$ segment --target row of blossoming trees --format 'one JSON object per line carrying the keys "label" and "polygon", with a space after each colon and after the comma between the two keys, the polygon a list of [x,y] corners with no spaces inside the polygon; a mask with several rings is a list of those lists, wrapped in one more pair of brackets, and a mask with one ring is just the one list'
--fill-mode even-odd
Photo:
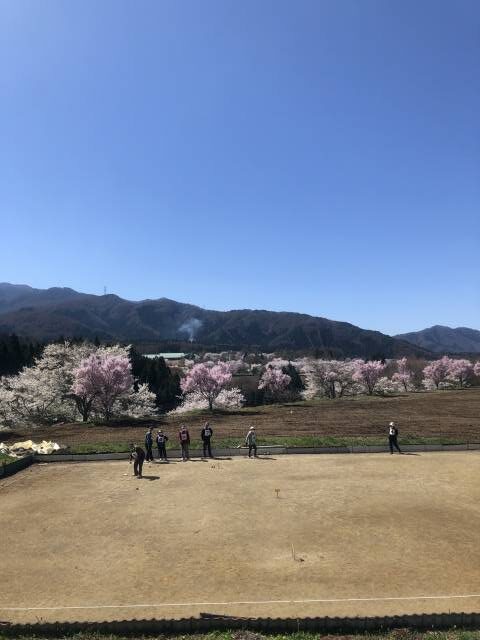
{"label": "row of blossoming trees", "polygon": [[468,385],[474,376],[480,376],[480,362],[472,363],[469,359],[444,357],[438,360],[431,362],[423,368],[421,382],[409,365],[407,358],[387,361],[365,361],[358,359],[340,361],[305,358],[292,362],[273,357],[264,365],[247,365],[242,359],[225,362],[209,360],[199,363],[190,362],[180,385],[184,395],[183,402],[174,411],[178,413],[207,408],[235,409],[243,405],[244,399],[240,388],[232,387],[232,377],[238,370],[260,372],[258,388],[265,392],[265,400],[271,402],[293,399],[290,387],[292,378],[287,371],[299,371],[304,382],[301,396],[306,399],[322,396],[331,399],[348,395],[366,394],[388,395],[402,392],[456,388],[462,388]]}
{"label": "row of blossoming trees", "polygon": [[82,420],[86,421],[92,418],[111,419],[118,416],[142,417],[156,413],[155,394],[151,393],[147,385],[139,385],[135,383],[132,373],[128,347],[115,346],[109,347],[98,347],[92,344],[53,344],[46,346],[41,356],[35,359],[33,366],[24,368],[17,376],[0,377],[0,425],[35,424]]}
{"label": "row of blossoming trees", "polygon": [[344,361],[332,360],[315,360],[305,359],[298,363],[304,372],[307,383],[306,398],[321,395],[331,398],[364,393],[370,395],[376,394],[385,395],[400,392],[454,388],[463,388],[469,384],[473,377],[480,375],[480,362],[474,363],[467,359],[458,359],[446,356],[431,362],[423,368],[420,381],[408,363],[407,358],[388,361],[365,361],[358,359]]}
{"label": "row of blossoming trees", "polygon": [[[245,405],[245,397],[238,385],[248,377],[255,382],[264,402],[275,402],[321,396],[331,399],[348,395],[365,394],[386,395],[405,391],[462,388],[468,385],[474,376],[480,376],[480,362],[472,363],[469,359],[444,357],[428,363],[423,369],[421,378],[414,372],[406,358],[387,361],[301,359],[292,362],[278,358],[272,354],[253,360],[239,356],[231,360],[231,353],[220,355],[230,359],[224,362],[215,354],[205,354],[202,361],[189,361],[186,365],[181,382],[182,397],[179,406],[173,411],[181,413],[197,409],[235,409]],[[146,385],[134,380],[128,347],[65,343],[48,345],[30,368],[26,367],[17,375],[0,378],[0,425],[33,424],[95,419],[111,420],[116,417],[142,417],[154,415],[157,411],[155,395]]]}

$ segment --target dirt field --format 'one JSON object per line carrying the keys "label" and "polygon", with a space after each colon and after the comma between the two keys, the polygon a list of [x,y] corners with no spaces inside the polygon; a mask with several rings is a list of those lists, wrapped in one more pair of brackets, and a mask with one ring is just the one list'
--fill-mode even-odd
{"label": "dirt field", "polygon": [[[224,415],[203,416],[165,417],[161,423],[170,436],[175,438],[180,422],[185,422],[191,430],[191,435],[197,438],[205,419],[209,419],[215,431],[215,440],[232,437],[242,439],[249,425],[253,424],[257,427],[259,436],[290,436],[385,437],[386,426],[392,419],[399,425],[401,438],[411,437],[430,438],[448,438],[463,442],[480,442],[480,387],[466,390],[408,394],[392,398],[370,397],[361,397],[283,405],[262,406]],[[143,441],[146,425],[133,426],[129,423],[115,426],[76,425],[61,425],[36,429],[22,429],[8,436],[3,436],[4,441],[14,442],[32,436],[35,440],[52,439],[64,445],[72,446],[87,443],[109,443]]]}
{"label": "dirt field", "polygon": [[276,459],[240,459],[145,465],[145,479],[134,479],[131,466],[124,462],[38,464],[0,483],[2,558],[2,588],[0,592],[0,620],[93,620],[196,615],[203,612],[245,616],[362,615],[480,610],[480,452],[452,453],[393,456],[381,454],[314,456],[280,456]]}

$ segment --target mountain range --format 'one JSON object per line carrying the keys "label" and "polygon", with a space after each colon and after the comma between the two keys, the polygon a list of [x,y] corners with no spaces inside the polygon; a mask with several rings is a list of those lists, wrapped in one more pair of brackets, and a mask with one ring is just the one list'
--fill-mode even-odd
{"label": "mountain range", "polygon": [[[0,334],[12,333],[42,341],[56,340],[60,337],[82,337],[92,339],[96,337],[103,341],[140,342],[184,341],[189,340],[205,346],[237,349],[282,350],[314,350],[329,357],[393,357],[407,355],[426,357],[432,356],[431,351],[445,350],[425,346],[414,334],[392,337],[379,332],[362,329],[351,324],[298,313],[246,309],[227,311],[214,311],[164,298],[154,300],[130,301],[111,294],[100,296],[78,292],[69,288],[35,289],[26,285],[0,283]],[[479,334],[477,344],[473,339],[469,346],[476,345],[480,353],[480,332],[464,330]]]}
{"label": "mountain range", "polygon": [[452,328],[446,326],[436,325],[420,331],[396,335],[397,339],[403,340],[420,347],[436,353],[480,353],[480,331],[473,329],[464,327]]}

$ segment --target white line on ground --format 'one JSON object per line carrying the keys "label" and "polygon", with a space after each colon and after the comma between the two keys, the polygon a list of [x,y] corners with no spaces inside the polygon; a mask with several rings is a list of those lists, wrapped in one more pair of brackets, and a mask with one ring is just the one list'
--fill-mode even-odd
{"label": "white line on ground", "polygon": [[66,606],[32,607],[6,607],[0,606],[1,611],[75,610],[82,609],[116,609],[186,607],[201,606],[255,605],[282,604],[336,603],[361,602],[413,601],[420,600],[442,600],[459,599],[480,598],[480,594],[465,594],[463,595],[445,595],[423,596],[354,598],[309,599],[291,600],[276,600],[242,601],[204,602],[170,603],[148,604],[110,605],[88,605]]}

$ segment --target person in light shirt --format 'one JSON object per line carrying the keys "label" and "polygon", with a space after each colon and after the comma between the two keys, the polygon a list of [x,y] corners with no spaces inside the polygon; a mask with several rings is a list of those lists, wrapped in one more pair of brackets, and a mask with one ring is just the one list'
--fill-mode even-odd
{"label": "person in light shirt", "polygon": [[248,457],[251,458],[252,456],[252,450],[253,452],[253,457],[256,459],[257,455],[256,434],[254,425],[249,430],[246,437],[245,442],[249,449],[248,453]]}
{"label": "person in light shirt", "polygon": [[390,452],[393,456],[394,451],[394,447],[400,455],[402,452],[398,444],[397,437],[398,439],[398,430],[394,422],[389,422],[389,444]]}

